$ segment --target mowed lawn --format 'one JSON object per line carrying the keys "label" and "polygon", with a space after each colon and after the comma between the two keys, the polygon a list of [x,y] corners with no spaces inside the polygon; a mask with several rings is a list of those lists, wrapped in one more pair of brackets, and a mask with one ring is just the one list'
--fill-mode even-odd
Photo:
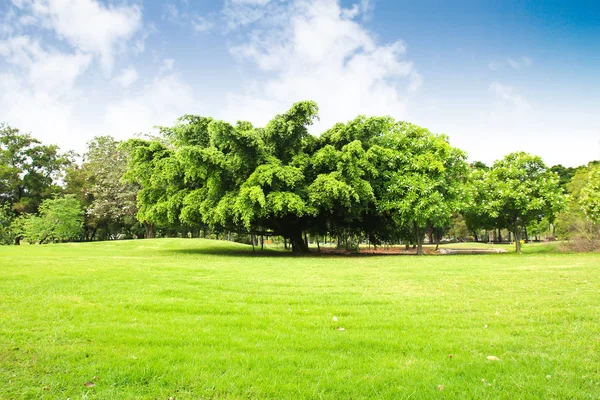
{"label": "mowed lawn", "polygon": [[593,399],[600,398],[600,254],[515,254],[448,256],[294,256],[273,251],[253,254],[249,246],[197,239],[158,239],[84,244],[0,247],[0,398],[104,399],[301,398],[357,399],[364,398],[415,399]]}

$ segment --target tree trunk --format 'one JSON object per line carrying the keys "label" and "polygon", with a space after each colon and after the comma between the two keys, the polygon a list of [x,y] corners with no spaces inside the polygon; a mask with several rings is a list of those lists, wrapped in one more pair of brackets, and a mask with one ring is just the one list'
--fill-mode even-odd
{"label": "tree trunk", "polygon": [[316,242],[318,250],[319,253],[320,251],[320,249],[319,236],[316,236]]}
{"label": "tree trunk", "polygon": [[290,235],[290,240],[292,247],[292,251],[295,252],[300,253],[304,253],[308,252],[308,247],[302,236],[302,232],[292,232]]}
{"label": "tree trunk", "polygon": [[502,229],[498,228],[498,240],[501,244],[502,242],[502,235],[501,230]]}
{"label": "tree trunk", "polygon": [[155,233],[155,229],[154,224],[145,224],[146,236],[146,238],[151,239],[155,238],[156,234]]}
{"label": "tree trunk", "polygon": [[429,227],[427,231],[428,241],[429,244],[433,244],[434,242],[434,234],[435,236],[434,228]]}
{"label": "tree trunk", "polygon": [[525,239],[525,243],[528,243],[529,241],[527,229],[525,226],[524,231]]}
{"label": "tree trunk", "polygon": [[513,234],[514,234],[516,248],[516,252],[517,254],[521,254],[520,232],[520,230],[517,226],[514,230]]}
{"label": "tree trunk", "polygon": [[423,255],[423,236],[421,230],[418,226],[416,222],[414,222],[414,227],[416,239],[417,247],[417,255]]}
{"label": "tree trunk", "polygon": [[264,236],[265,235],[261,234],[261,251],[264,250]]}

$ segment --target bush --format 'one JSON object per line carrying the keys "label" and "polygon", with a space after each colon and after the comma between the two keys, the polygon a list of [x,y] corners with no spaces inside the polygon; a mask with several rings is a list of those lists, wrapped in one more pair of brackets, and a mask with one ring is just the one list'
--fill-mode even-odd
{"label": "bush", "polygon": [[77,199],[73,195],[69,195],[62,198],[51,199],[43,201],[39,208],[40,210],[39,216],[31,215],[20,217],[15,224],[15,231],[21,232],[24,239],[31,243],[38,243],[72,241],[80,238],[83,232],[84,213]]}

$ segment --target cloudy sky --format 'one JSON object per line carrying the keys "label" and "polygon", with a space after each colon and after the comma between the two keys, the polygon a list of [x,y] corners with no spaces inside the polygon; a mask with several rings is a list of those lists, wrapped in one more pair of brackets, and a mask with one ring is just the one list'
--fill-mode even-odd
{"label": "cloudy sky", "polygon": [[321,120],[311,129],[316,135],[339,121],[346,121],[358,115],[390,115],[450,135],[451,143],[467,151],[471,160],[490,162],[514,150],[525,150],[542,156],[548,164],[579,165],[600,157],[600,5],[597,1],[562,1],[324,0],[122,0],[0,0],[0,120],[34,135],[45,142],[82,152],[88,140],[104,133],[123,139],[141,132],[151,132],[155,125],[170,125],[182,114],[197,114],[231,121],[248,120],[260,126],[298,100],[311,99],[319,103]]}

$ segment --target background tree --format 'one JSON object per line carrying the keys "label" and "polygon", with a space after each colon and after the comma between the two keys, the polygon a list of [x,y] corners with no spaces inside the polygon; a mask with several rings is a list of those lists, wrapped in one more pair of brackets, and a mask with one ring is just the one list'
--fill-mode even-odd
{"label": "background tree", "polygon": [[490,217],[498,219],[500,226],[508,229],[514,236],[517,254],[521,252],[521,246],[520,242],[523,230],[534,221],[539,221],[544,217],[552,221],[557,213],[564,208],[565,198],[559,184],[558,176],[547,168],[540,157],[521,152],[509,154],[501,160],[495,162],[487,175],[488,182],[490,186],[488,202],[489,206],[488,211]]}
{"label": "background tree", "polygon": [[122,180],[127,168],[127,152],[125,148],[120,146],[120,142],[109,136],[100,136],[93,139],[88,145],[88,149],[85,155],[83,166],[91,183],[89,191],[92,200],[87,213],[91,222],[97,228],[102,228],[108,238],[113,238],[118,234],[126,232],[130,233],[137,223],[136,216],[137,211],[136,198],[140,186]]}
{"label": "background tree", "polygon": [[582,207],[583,194],[583,190],[587,185],[591,174],[598,169],[598,165],[593,162],[585,166],[578,167],[575,173],[569,182],[565,185],[565,189],[568,195],[566,206],[557,216],[555,223],[556,228],[555,232],[558,237],[564,239],[574,239],[585,238],[586,241],[590,241],[595,234],[594,224],[591,220],[587,218]]}
{"label": "background tree", "polygon": [[7,245],[13,243],[15,238],[11,228],[12,223],[16,216],[13,210],[8,204],[3,204],[5,205],[0,205],[0,245]]}
{"label": "background tree", "polygon": [[1,123],[0,128],[0,203],[10,205],[13,210],[19,214],[24,213],[35,213],[43,200],[60,193],[62,189],[58,184],[59,179],[64,168],[73,162],[73,153],[61,154],[56,145],[43,145],[29,134],[23,134],[17,129]]}
{"label": "background tree", "polygon": [[565,167],[560,164],[551,167],[550,170],[558,175],[559,179],[559,185],[564,188],[566,188],[567,184],[571,181],[576,172],[577,172],[578,168],[569,167]]}
{"label": "background tree", "polygon": [[581,190],[581,195],[579,199],[579,203],[586,217],[595,224],[600,224],[600,168],[596,167],[588,171],[588,178],[585,185]]}
{"label": "background tree", "polygon": [[442,228],[449,225],[451,217],[462,208],[466,193],[464,186],[468,172],[468,166],[465,161],[466,153],[449,145],[447,136],[435,135],[425,129],[409,123],[400,123],[394,130],[382,135],[378,142],[385,148],[391,150],[387,168],[380,166],[376,170],[383,171],[386,181],[384,185],[385,192],[381,193],[380,209],[391,212],[400,224],[412,230],[417,246],[417,254],[423,254],[423,238],[427,227]]}
{"label": "background tree", "polygon": [[467,228],[477,241],[479,233],[483,230],[484,231],[496,230],[502,227],[498,217],[497,204],[493,202],[497,189],[494,181],[490,179],[490,169],[484,163],[473,163],[471,166],[471,172],[466,186],[468,194],[468,201],[464,201],[464,206],[461,211]]}
{"label": "background tree", "polygon": [[83,211],[80,206],[79,201],[71,194],[61,198],[47,199],[42,202],[39,208],[39,215],[33,215],[23,216],[20,225],[23,230],[23,237],[30,243],[35,243],[42,244],[48,242],[58,242],[78,240],[83,233]]}
{"label": "background tree", "polygon": [[74,195],[79,201],[83,209],[86,210],[84,227],[86,240],[103,239],[113,239],[121,236],[130,237],[135,234],[139,234],[139,223],[136,218],[137,209],[136,198],[139,189],[138,185],[122,181],[127,167],[127,151],[120,142],[109,136],[98,136],[88,143],[81,165],[72,164],[67,170],[65,177],[65,192]]}

